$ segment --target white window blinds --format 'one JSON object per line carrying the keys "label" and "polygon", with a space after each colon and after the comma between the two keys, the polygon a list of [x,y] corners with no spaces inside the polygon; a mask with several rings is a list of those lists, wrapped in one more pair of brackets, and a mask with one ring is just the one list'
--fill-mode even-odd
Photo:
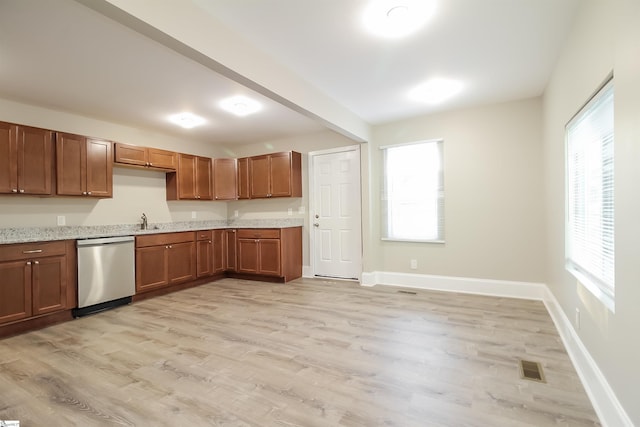
{"label": "white window blinds", "polygon": [[614,309],[615,269],[614,220],[614,82],[610,80],[568,124],[566,130],[567,176],[567,220],[566,235],[567,269],[584,285],[612,310]]}
{"label": "white window blinds", "polygon": [[431,242],[442,242],[444,238],[444,190],[443,167],[443,142],[438,140],[413,143],[402,145],[381,147],[383,154],[383,169],[384,175],[381,216],[382,221],[382,238],[389,240],[401,240]]}

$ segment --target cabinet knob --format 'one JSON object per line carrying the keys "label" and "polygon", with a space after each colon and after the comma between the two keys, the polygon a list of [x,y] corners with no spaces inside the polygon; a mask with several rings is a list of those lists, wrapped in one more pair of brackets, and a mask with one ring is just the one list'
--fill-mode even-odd
{"label": "cabinet knob", "polygon": [[19,192],[19,193],[23,193],[26,191],[24,189],[20,189]]}
{"label": "cabinet knob", "polygon": [[148,164],[149,166],[153,166],[152,162],[149,162]]}
{"label": "cabinet knob", "polygon": [[87,195],[87,192],[82,192],[82,195]]}
{"label": "cabinet knob", "polygon": [[26,264],[27,265],[31,265],[32,264],[31,261],[27,261]]}
{"label": "cabinet knob", "polygon": [[168,248],[171,249],[172,249],[172,245],[169,245]]}
{"label": "cabinet knob", "polygon": [[257,243],[260,241],[257,239],[255,239],[254,242]]}
{"label": "cabinet knob", "polygon": [[13,193],[17,193],[18,191],[18,189],[13,189],[11,190]]}
{"label": "cabinet knob", "polygon": [[34,264],[38,265],[39,263],[39,261],[34,261]]}
{"label": "cabinet knob", "polygon": [[169,249],[169,246],[167,245],[166,244],[165,249]]}
{"label": "cabinet knob", "polygon": [[207,242],[210,244],[212,244],[212,241],[210,240]]}
{"label": "cabinet knob", "polygon": [[89,192],[86,193],[89,195],[91,195],[93,193],[89,191]]}

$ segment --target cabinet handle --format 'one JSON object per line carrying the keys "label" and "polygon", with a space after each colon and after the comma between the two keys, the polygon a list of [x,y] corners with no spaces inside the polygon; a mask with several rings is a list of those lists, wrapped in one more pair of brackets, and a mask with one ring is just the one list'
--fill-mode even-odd
{"label": "cabinet handle", "polygon": [[26,191],[24,189],[20,189],[19,192],[19,193],[23,193]]}
{"label": "cabinet handle", "polygon": [[38,265],[39,263],[39,261],[34,261],[34,264]]}
{"label": "cabinet handle", "polygon": [[31,265],[32,264],[31,261],[27,261],[26,264],[27,265]]}
{"label": "cabinet handle", "polygon": [[11,190],[13,193],[17,193],[18,191],[18,189],[13,189]]}
{"label": "cabinet handle", "polygon": [[22,252],[24,254],[28,254],[41,253],[44,251],[41,249],[37,249],[33,250],[26,250]]}

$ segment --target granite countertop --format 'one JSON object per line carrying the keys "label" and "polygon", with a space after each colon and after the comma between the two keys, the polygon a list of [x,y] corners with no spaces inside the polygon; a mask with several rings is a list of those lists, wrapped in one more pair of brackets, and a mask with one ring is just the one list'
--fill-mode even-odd
{"label": "granite countertop", "polygon": [[42,227],[0,228],[0,244],[23,243],[41,241],[67,240],[130,235],[154,234],[171,232],[192,231],[226,228],[286,228],[303,226],[304,218],[284,218],[286,219],[220,220],[172,222],[173,223],[150,223],[147,230],[140,230],[140,224],[127,224],[92,226],[64,226]]}

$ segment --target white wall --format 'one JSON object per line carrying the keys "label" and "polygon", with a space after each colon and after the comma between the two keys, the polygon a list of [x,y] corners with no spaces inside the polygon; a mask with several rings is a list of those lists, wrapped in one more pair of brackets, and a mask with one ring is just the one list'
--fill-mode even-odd
{"label": "white wall", "polygon": [[[0,227],[56,226],[58,215],[66,216],[66,225],[96,225],[127,224],[140,222],[140,217],[143,212],[148,216],[150,223],[191,220],[191,212],[196,211],[197,220],[226,219],[227,215],[226,202],[210,202],[166,201],[165,184],[165,174],[161,172],[118,167],[114,167],[113,199],[92,199],[65,197],[0,196]],[[81,116],[0,99],[0,120],[4,121],[108,139],[118,142],[147,146],[212,157],[223,154],[221,147],[201,142],[188,140]]]}
{"label": "white wall", "polygon": [[[371,257],[365,268],[370,270],[518,281],[540,282],[543,278],[543,228],[541,143],[542,135],[541,99],[526,100],[432,115],[374,127],[370,151],[371,221],[369,225]],[[444,138],[445,222],[445,244],[380,241],[380,187],[382,180],[382,164],[380,146],[438,138]],[[410,270],[410,259],[418,259],[418,270]]]}
{"label": "white wall", "polygon": [[[575,319],[575,308],[581,311],[581,325],[576,331],[634,423],[640,426],[640,407],[638,403],[638,385],[640,381],[640,341],[637,337],[640,323],[640,263],[638,258],[640,243],[640,169],[638,165],[640,158],[640,33],[640,2],[633,0],[584,0],[581,6],[569,39],[559,59],[544,96],[544,151],[546,226],[546,241],[547,268],[545,280],[558,300],[569,319]],[[609,311],[564,270],[564,126],[613,69],[615,76],[615,175],[616,281],[615,314]]]}

